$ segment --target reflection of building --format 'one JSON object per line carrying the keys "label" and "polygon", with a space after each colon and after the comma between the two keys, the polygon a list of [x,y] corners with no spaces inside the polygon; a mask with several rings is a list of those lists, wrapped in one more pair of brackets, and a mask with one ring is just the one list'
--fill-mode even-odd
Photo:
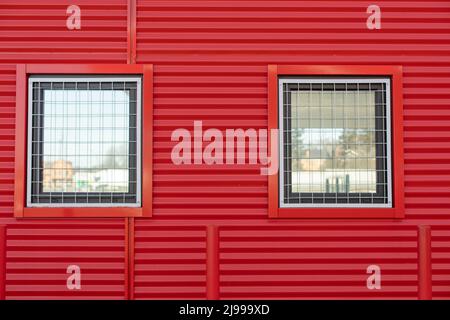
{"label": "reflection of building", "polygon": [[128,188],[129,172],[127,169],[93,169],[89,170],[75,170],[74,174],[73,179],[75,186],[77,192],[128,192]]}
{"label": "reflection of building", "polygon": [[57,160],[52,162],[47,162],[44,164],[43,177],[43,184],[44,192],[128,192],[129,173],[128,169],[81,169],[73,168],[72,162],[63,160]]}
{"label": "reflection of building", "polygon": [[74,173],[73,169],[72,162],[63,160],[57,160],[52,162],[45,162],[43,170],[43,188],[44,192],[54,192],[73,191],[73,179]]}

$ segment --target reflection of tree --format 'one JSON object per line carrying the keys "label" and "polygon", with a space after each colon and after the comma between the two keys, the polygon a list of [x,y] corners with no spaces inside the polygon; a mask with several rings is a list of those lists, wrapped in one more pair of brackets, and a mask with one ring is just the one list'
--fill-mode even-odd
{"label": "reflection of tree", "polygon": [[291,144],[292,148],[291,152],[292,156],[292,171],[297,171],[301,170],[301,161],[302,155],[305,149],[303,141],[303,137],[304,129],[300,128],[293,128],[291,131]]}
{"label": "reflection of tree", "polygon": [[352,166],[356,166],[355,170],[356,169],[364,169],[371,168],[374,164],[375,159],[374,142],[374,137],[372,132],[365,130],[345,130],[339,138],[339,143],[342,148],[344,152],[343,157],[346,159],[356,159]]}
{"label": "reflection of tree", "polygon": [[372,135],[369,131],[363,130],[344,130],[343,134],[339,137],[339,141],[342,146],[343,144],[343,146],[347,153],[352,151],[356,153],[357,152],[355,148],[357,144],[363,144],[367,145],[372,143]]}
{"label": "reflection of tree", "polygon": [[340,144],[333,144],[329,156],[325,161],[323,166],[326,168],[343,169],[345,166],[345,151],[344,147]]}
{"label": "reflection of tree", "polygon": [[[291,130],[292,158],[292,171],[326,171],[332,169],[375,169],[375,148],[373,132],[360,129],[354,129],[340,130],[340,134],[338,138],[329,137],[319,143],[305,145],[303,140],[306,129],[294,128]],[[323,130],[333,130],[327,128]]]}

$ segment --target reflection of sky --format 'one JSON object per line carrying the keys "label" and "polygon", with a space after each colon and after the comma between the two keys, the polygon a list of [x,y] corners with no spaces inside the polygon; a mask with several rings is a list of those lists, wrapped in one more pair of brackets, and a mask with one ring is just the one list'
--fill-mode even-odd
{"label": "reflection of sky", "polygon": [[44,135],[43,139],[44,151],[44,161],[50,161],[61,160],[70,161],[75,168],[82,168],[99,167],[109,158],[116,156],[113,162],[127,164],[129,134],[128,130],[129,112],[129,92],[117,90],[44,90]]}

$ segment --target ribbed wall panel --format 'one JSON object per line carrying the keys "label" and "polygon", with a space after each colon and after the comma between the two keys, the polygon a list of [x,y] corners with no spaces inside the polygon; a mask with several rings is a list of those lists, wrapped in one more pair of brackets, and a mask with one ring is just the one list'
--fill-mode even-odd
{"label": "ribbed wall panel", "polygon": [[[137,19],[137,63],[154,63],[154,220],[175,223],[178,219],[188,223],[211,222],[228,225],[220,227],[221,277],[221,298],[417,298],[417,224],[447,224],[450,217],[450,93],[450,3],[446,1],[377,1],[382,11],[382,30],[367,30],[366,25],[368,3],[363,1],[270,1],[252,0],[203,1],[199,0],[155,1],[138,0]],[[267,221],[267,178],[260,175],[258,165],[210,166],[204,165],[174,166],[169,158],[174,143],[170,139],[173,130],[179,128],[193,129],[193,120],[202,120],[204,129],[267,128],[267,64],[398,64],[404,67],[405,183],[406,218],[399,222],[366,220],[350,221],[323,220],[318,224],[301,221],[280,221],[275,225]],[[368,264],[379,264],[382,269],[382,290],[367,290],[366,285]]]}
{"label": "ribbed wall panel", "polygon": [[[366,30],[367,1],[181,0],[137,0],[137,62],[154,64],[154,121],[153,218],[135,220],[134,295],[136,299],[181,298],[201,299],[206,297],[206,225],[213,223],[220,228],[220,294],[225,298],[417,298],[417,224],[433,224],[433,293],[436,298],[448,298],[448,230],[450,211],[450,1],[378,1],[382,11],[382,30]],[[267,216],[267,177],[261,176],[257,165],[211,166],[202,165],[174,166],[169,155],[174,144],[170,139],[173,129],[192,128],[194,120],[203,120],[203,128],[267,128],[267,64],[401,64],[404,70],[405,180],[406,218],[401,221],[375,220],[268,221]],[[77,1],[82,10],[81,31],[69,31],[66,27],[68,1],[46,0],[41,2],[4,0],[0,4],[0,223],[8,223],[7,272],[7,299],[76,298],[105,298],[120,299],[125,296],[125,244],[123,220],[13,220],[15,63],[127,63],[127,0]],[[65,288],[67,264],[78,262],[82,268],[85,282],[80,293]],[[382,291],[369,290],[365,287],[366,269],[370,263],[382,266]]]}
{"label": "ribbed wall panel", "polygon": [[[339,299],[379,299],[394,298],[413,299],[417,298],[417,230],[413,228],[360,227],[356,228],[346,227],[332,227],[319,225],[307,227],[296,226],[276,227],[221,227],[220,232],[220,273],[221,297],[225,299],[298,299],[302,298]],[[367,289],[367,268],[370,264],[381,267],[381,290],[371,290]]]}
{"label": "ribbed wall panel", "polygon": [[[49,222],[24,222],[8,226],[7,236],[6,299],[125,299],[125,230],[123,220],[101,220],[87,222],[81,221]],[[81,270],[81,290],[68,290],[67,285],[67,280],[70,275],[66,272],[69,265],[78,265]]]}
{"label": "ribbed wall panel", "polygon": [[201,166],[197,165],[177,166],[172,163],[171,152],[174,144],[171,140],[171,132],[179,127],[193,130],[193,120],[203,120],[203,129],[214,128],[224,130],[228,128],[265,128],[267,124],[266,88],[266,70],[265,66],[249,67],[171,66],[155,65],[154,153],[154,214],[155,218],[182,219],[206,219],[210,218],[237,219],[265,219],[267,203],[267,177],[259,175],[259,165],[227,165]]}
{"label": "ribbed wall panel", "polygon": [[[125,295],[125,273],[127,269],[125,263],[125,232],[123,219],[109,220],[18,220],[13,219],[15,118],[16,75],[15,71],[17,63],[127,63],[127,0],[89,1],[83,0],[75,2],[50,0],[44,1],[5,1],[0,2],[0,224],[8,224],[7,243],[7,272],[6,295],[7,299],[123,299]],[[66,283],[67,278],[66,269],[69,264],[80,265],[82,274],[82,290],[68,290]],[[76,4],[81,8],[81,30],[68,30],[66,26],[67,14],[67,7]]]}
{"label": "ribbed wall panel", "polygon": [[146,223],[142,222],[135,229],[135,248],[134,295],[135,299],[206,299],[206,227],[166,226],[152,226],[151,222]]}
{"label": "ribbed wall panel", "polygon": [[433,293],[433,297],[437,299],[450,299],[450,226],[436,226],[432,228],[432,275]]}
{"label": "ribbed wall panel", "polygon": [[159,1],[138,0],[137,21],[137,62],[155,64],[155,90],[154,205],[156,218],[219,219],[228,220],[263,219],[267,216],[267,179],[259,175],[259,168],[255,166],[174,166],[170,160],[170,151],[174,144],[170,139],[171,130],[182,127],[192,130],[194,120],[202,120],[204,128],[265,128],[267,124],[267,64],[396,64],[404,66],[405,186],[406,215],[409,222],[426,223],[446,223],[450,217],[450,148],[450,92],[450,1],[377,1],[382,11],[382,30],[367,30],[366,25],[368,3],[363,1],[271,1],[251,0],[205,1],[199,0]]}
{"label": "ribbed wall panel", "polygon": [[[83,61],[96,62],[122,63],[126,61],[127,49],[127,0],[98,0],[94,1],[82,0],[76,2],[67,0],[59,1],[55,0],[39,1],[28,0],[20,1],[2,0],[0,4],[0,63],[79,63]],[[66,12],[69,5],[78,5],[81,10],[81,30],[69,30],[66,25],[66,21],[69,16]]]}

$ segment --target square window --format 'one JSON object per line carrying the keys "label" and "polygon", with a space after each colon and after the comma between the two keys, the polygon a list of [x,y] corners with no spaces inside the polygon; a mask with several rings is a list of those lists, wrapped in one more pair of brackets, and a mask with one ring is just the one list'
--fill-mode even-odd
{"label": "square window", "polygon": [[88,77],[66,76],[45,76],[33,75],[29,77],[28,136],[28,161],[26,198],[28,207],[106,207],[141,207],[141,154],[135,152],[131,155],[128,150],[134,150],[136,142],[140,151],[141,135],[141,76],[92,76]]}
{"label": "square window", "polygon": [[302,207],[392,207],[390,141],[390,116],[391,112],[390,95],[391,80],[387,78],[316,77],[294,78],[279,78],[279,103],[280,145],[279,204],[280,208]]}

